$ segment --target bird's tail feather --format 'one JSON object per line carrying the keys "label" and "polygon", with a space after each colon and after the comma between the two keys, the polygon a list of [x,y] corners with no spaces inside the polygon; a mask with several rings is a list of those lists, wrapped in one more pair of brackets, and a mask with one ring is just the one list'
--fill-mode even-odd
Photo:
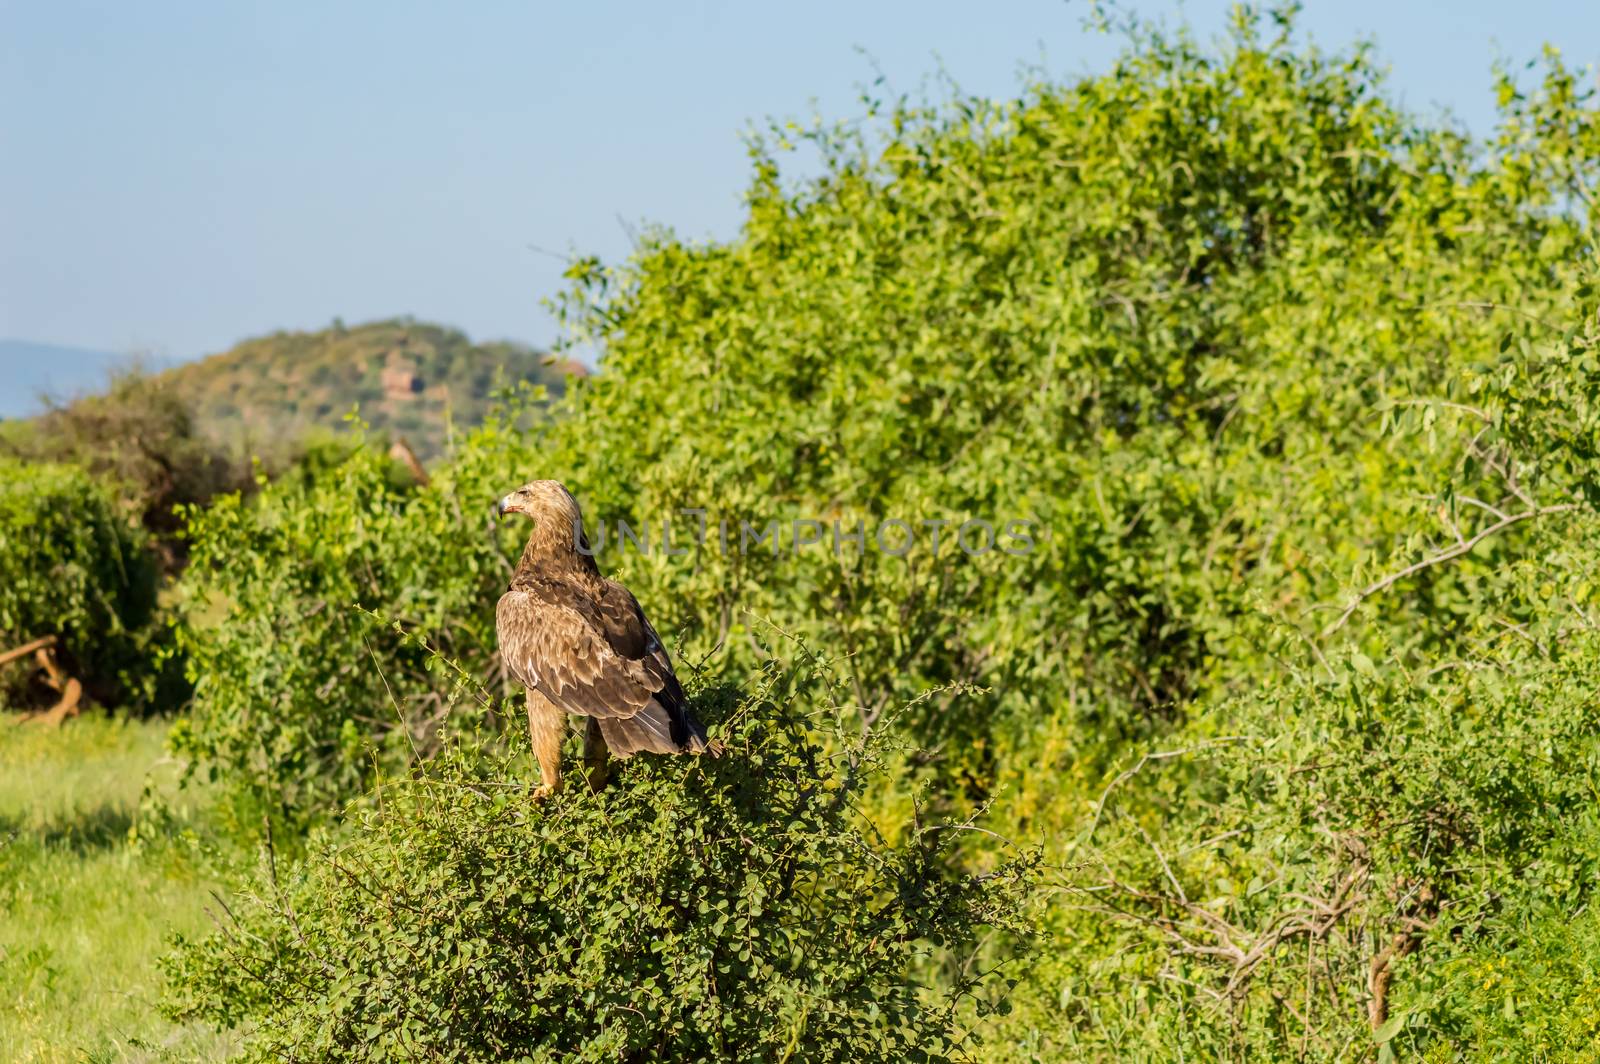
{"label": "bird's tail feather", "polygon": [[703,727],[685,712],[673,713],[656,701],[652,701],[631,718],[613,717],[597,718],[605,741],[612,754],[620,758],[626,758],[637,752],[710,754],[717,757],[722,751],[722,744],[709,742]]}

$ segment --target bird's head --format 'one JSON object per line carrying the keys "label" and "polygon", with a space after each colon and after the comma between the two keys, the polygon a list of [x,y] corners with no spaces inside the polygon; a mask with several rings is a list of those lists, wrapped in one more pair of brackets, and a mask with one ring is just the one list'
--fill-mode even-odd
{"label": "bird's head", "polygon": [[581,527],[581,514],[576,500],[563,484],[554,480],[535,480],[499,499],[496,508],[499,517],[509,514],[523,514],[541,524],[547,521],[569,527]]}

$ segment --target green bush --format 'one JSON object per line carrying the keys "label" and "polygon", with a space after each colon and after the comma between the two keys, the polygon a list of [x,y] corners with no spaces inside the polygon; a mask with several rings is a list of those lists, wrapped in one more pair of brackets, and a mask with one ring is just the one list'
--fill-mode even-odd
{"label": "green bush", "polygon": [[[912,723],[945,792],[975,799],[1010,789],[1017,822],[1046,833],[1070,829],[1077,807],[1130,748],[1179,724],[1191,706],[1261,681],[1313,643],[1361,640],[1359,623],[1323,640],[1321,610],[1418,547],[1444,491],[1458,527],[1483,516],[1455,498],[1492,496],[1502,477],[1482,463],[1461,467],[1463,382],[1510,337],[1514,356],[1570,304],[1585,228],[1575,213],[1550,210],[1577,165],[1569,131],[1592,120],[1553,67],[1546,95],[1525,99],[1506,87],[1506,145],[1490,156],[1453,130],[1422,125],[1391,106],[1366,52],[1334,57],[1297,46],[1268,19],[1245,20],[1219,55],[1185,38],[1144,34],[1111,73],[1067,86],[1035,84],[1017,101],[885,107],[864,127],[780,131],[757,149],[747,225],[730,244],[690,245],[658,231],[621,267],[577,263],[566,313],[575,336],[602,346],[605,372],[573,385],[553,423],[528,433],[496,420],[421,492],[383,490],[365,457],[315,487],[289,486],[196,520],[197,600],[232,602],[226,623],[192,635],[202,701],[196,749],[255,780],[286,768],[282,802],[317,812],[356,787],[366,741],[409,751],[396,719],[424,729],[439,687],[402,660],[392,698],[353,663],[389,653],[345,607],[357,602],[423,630],[481,677],[496,668],[488,620],[516,534],[483,529],[484,500],[535,475],[564,479],[583,502],[603,567],[625,579],[685,654],[713,652],[735,672],[757,664],[749,617],[763,616],[841,655],[863,725],[926,689],[981,682],[985,696],[930,700]],[[1520,526],[1386,596],[1384,631],[1411,661],[1449,652],[1454,632],[1497,594],[1494,572],[1527,542]],[[954,530],[967,520],[1032,522],[1031,549],[964,554]],[[797,185],[782,178],[782,138],[807,140],[822,152],[824,175]],[[879,521],[912,523],[917,542],[904,557],[870,545]],[[779,548],[739,549],[742,521],[781,528]],[[663,521],[690,545],[699,519],[703,510],[707,542],[679,557],[660,550]],[[618,548],[617,520],[650,530],[651,555]],[[820,522],[823,543],[795,548],[794,521]],[[208,740],[247,713],[262,717],[227,745]],[[832,537],[865,524],[869,547]],[[925,522],[947,522],[937,551]]]}
{"label": "green bush", "polygon": [[[58,660],[92,697],[106,704],[146,704],[159,695],[174,696],[160,685],[164,667],[159,650],[165,633],[156,616],[157,567],[146,535],[123,518],[105,484],[74,467],[0,460],[0,651],[43,637],[56,636]],[[32,702],[25,680],[33,665],[27,659],[4,669],[4,700],[15,707]]]}
{"label": "green bush", "polygon": [[167,572],[182,567],[181,523],[175,508],[203,504],[216,494],[249,485],[246,467],[200,433],[188,399],[167,377],[130,371],[113,375],[104,394],[84,397],[32,419],[0,425],[0,454],[31,462],[51,462],[81,466],[114,490],[119,512],[136,520],[151,536],[153,547]]}
{"label": "green bush", "polygon": [[[1537,349],[1520,349],[1514,338],[1462,379],[1446,401],[1466,427],[1448,427],[1440,413],[1390,421],[1397,436],[1453,456],[1456,476],[1440,485],[1439,536],[1390,563],[1393,575],[1436,580],[1456,565],[1492,563],[1458,591],[1465,606],[1442,649],[1417,660],[1415,636],[1378,613],[1359,644],[1294,662],[1250,691],[1195,707],[1181,729],[1129,754],[1062,848],[1073,857],[1057,885],[1078,904],[1054,907],[1048,921],[1059,942],[1094,943],[1037,965],[1014,1032],[1063,1055],[1272,1060],[1343,1059],[1359,1046],[1391,1058],[1592,1060],[1595,981],[1587,959],[1600,862],[1594,800],[1600,789],[1600,564],[1591,545],[1600,534],[1600,464],[1593,444],[1600,421],[1600,320],[1591,286],[1581,285],[1577,302],[1552,323]],[[1514,525],[1528,538],[1518,557],[1477,552],[1479,536]],[[1498,493],[1463,506],[1460,484],[1481,465],[1502,479]],[[1452,525],[1451,506],[1490,511],[1466,530]],[[1364,601],[1356,596],[1323,629],[1334,632]]]}
{"label": "green bush", "polygon": [[[513,529],[494,529],[492,503],[528,468],[532,441],[511,430],[519,415],[502,413],[480,430],[458,460],[417,489],[380,449],[359,444],[320,447],[291,474],[261,485],[257,496],[225,495],[208,508],[187,511],[192,558],[179,586],[187,614],[177,636],[195,687],[192,713],[174,728],[174,744],[197,768],[291,823],[304,826],[363,792],[379,768],[394,768],[433,749],[454,679],[431,670],[428,655],[361,610],[396,619],[484,681],[495,675],[494,603],[510,580]],[[497,694],[512,691],[502,677]]]}
{"label": "green bush", "polygon": [[[1439,973],[1451,992],[1432,1002],[1420,1002],[1414,1026],[1424,1028],[1412,1037],[1429,1048],[1424,1060],[1445,1061],[1472,1055],[1481,1060],[1591,1064],[1600,1054],[1600,1007],[1600,916],[1591,906],[1554,903],[1550,892],[1535,888],[1507,897],[1506,911],[1495,920],[1494,934],[1481,936]],[[1592,813],[1585,814],[1553,851],[1564,854],[1583,854],[1591,867],[1600,853],[1600,837]],[[1446,1037],[1427,1039],[1426,1027],[1446,1030]],[[1557,866],[1565,873],[1568,860]]]}
{"label": "green bush", "polygon": [[980,876],[949,873],[944,854],[965,824],[928,826],[888,844],[854,807],[863,785],[882,768],[881,751],[856,742],[831,758],[787,707],[792,677],[772,666],[749,697],[717,690],[698,697],[695,709],[729,745],[721,758],[634,758],[598,793],[578,782],[544,805],[529,798],[510,762],[452,748],[411,779],[385,780],[345,831],[317,838],[306,861],[287,869],[268,857],[259,883],[236,901],[214,935],[182,946],[166,963],[172,984],[166,1009],[176,1018],[248,1025],[245,1059],[344,1061],[946,1060],[969,1042],[970,1001],[1002,993],[993,972],[965,964],[978,934],[1018,931],[1019,886],[1031,860],[1025,854]]}
{"label": "green bush", "polygon": [[[1043,966],[1024,1011],[1060,1054],[1088,1058],[1135,1046],[1148,1059],[1332,1060],[1387,1043],[1405,1059],[1443,1047],[1482,1052],[1485,1025],[1510,1047],[1513,1031],[1565,1023],[1591,1004],[1581,955],[1560,960],[1561,980],[1540,986],[1526,972],[1571,948],[1545,939],[1558,922],[1588,909],[1600,872],[1592,809],[1600,778],[1600,638],[1559,604],[1600,575],[1592,561],[1577,564],[1562,546],[1600,533],[1593,517],[1540,539],[1556,563],[1529,563],[1519,575],[1526,597],[1506,603],[1505,622],[1530,604],[1534,618],[1519,632],[1484,620],[1472,656],[1413,673],[1395,661],[1355,654],[1205,710],[1102,796],[1094,814],[1073,840],[1073,870],[1058,883],[1078,903],[1051,914],[1060,940],[1096,943],[1083,957],[1062,956]],[[1524,1008],[1514,1023],[1498,1023],[1499,1013]]]}

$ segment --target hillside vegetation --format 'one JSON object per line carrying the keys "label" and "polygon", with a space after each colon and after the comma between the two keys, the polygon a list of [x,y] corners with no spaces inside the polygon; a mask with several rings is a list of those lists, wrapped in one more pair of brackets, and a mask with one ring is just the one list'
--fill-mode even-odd
{"label": "hillside vegetation", "polygon": [[583,372],[577,363],[547,364],[547,357],[524,345],[507,342],[474,343],[457,330],[403,318],[349,327],[339,324],[314,332],[282,332],[240,343],[228,351],[168,371],[163,375],[190,404],[201,431],[221,442],[245,450],[272,449],[313,429],[341,429],[345,416],[358,405],[362,419],[379,435],[404,438],[426,463],[442,454],[452,422],[457,433],[473,426],[483,417],[495,389],[527,384],[560,394],[567,374]]}
{"label": "hillside vegetation", "polygon": [[[412,459],[429,464],[441,457],[452,434],[467,433],[487,415],[497,395],[560,396],[569,377],[587,373],[579,363],[551,358],[512,342],[473,344],[459,331],[402,319],[347,328],[340,324],[318,332],[286,332],[244,342],[228,352],[158,373],[135,368],[113,373],[100,391],[77,396],[33,418],[0,422],[0,458],[80,467],[104,482],[120,510],[150,533],[166,570],[180,569],[186,553],[177,507],[202,506],[219,493],[254,491],[257,478],[339,461],[358,438],[389,446],[403,442],[410,453],[394,450],[396,479],[417,479]],[[349,432],[353,414],[366,435]]]}

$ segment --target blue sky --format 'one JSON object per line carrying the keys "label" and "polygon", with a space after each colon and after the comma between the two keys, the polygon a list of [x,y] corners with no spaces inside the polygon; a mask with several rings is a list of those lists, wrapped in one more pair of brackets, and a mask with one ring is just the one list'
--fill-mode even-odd
{"label": "blue sky", "polygon": [[[882,70],[894,90],[913,92],[941,67],[967,92],[1013,95],[1024,63],[1063,77],[1104,69],[1118,44],[1081,28],[1087,6],[1077,0],[886,3],[737,4],[730,2],[622,3],[186,2],[0,1],[0,337],[183,359],[222,349],[243,336],[407,313],[460,326],[476,337],[549,342],[556,328],[539,301],[560,289],[560,263],[528,247],[625,256],[628,225],[659,221],[692,238],[733,235],[748,168],[740,131],[767,115],[854,116],[856,87]],[[1310,0],[1301,27],[1327,48],[1375,36],[1395,94],[1414,111],[1448,110],[1480,133],[1492,126],[1490,67],[1496,56],[1525,61],[1550,41],[1578,66],[1600,60],[1600,3],[1545,0],[1424,2]],[[1205,36],[1219,31],[1229,4],[1132,1],[1122,6],[1147,15],[1184,16]]]}

